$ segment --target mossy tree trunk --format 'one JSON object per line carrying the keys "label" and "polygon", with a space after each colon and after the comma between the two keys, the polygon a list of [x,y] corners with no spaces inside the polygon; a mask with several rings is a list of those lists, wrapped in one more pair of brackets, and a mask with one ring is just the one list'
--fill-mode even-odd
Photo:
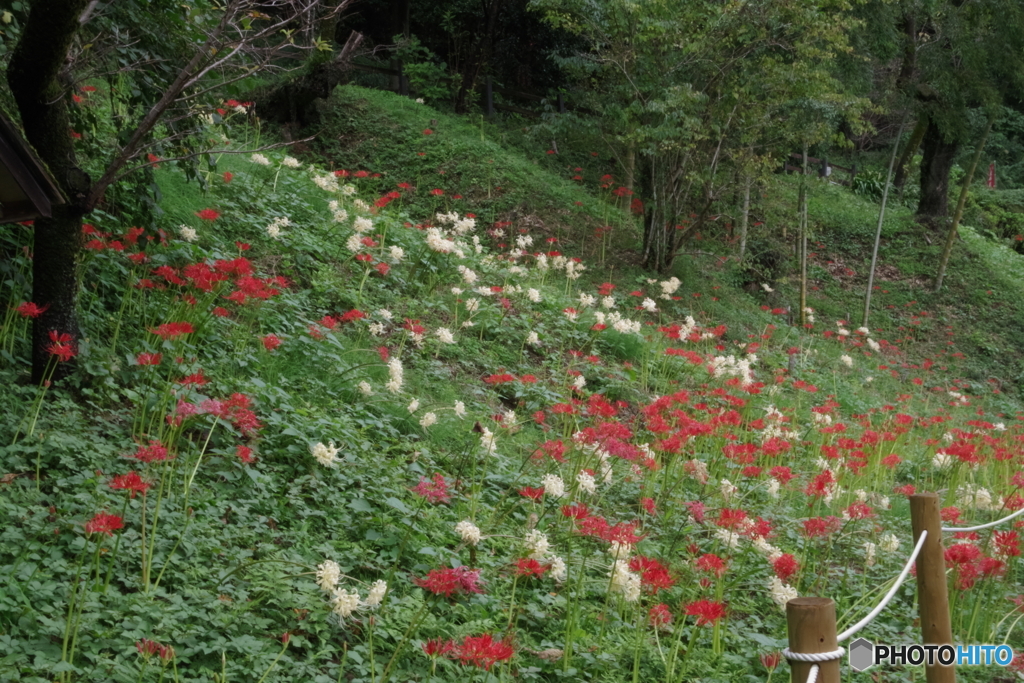
{"label": "mossy tree trunk", "polygon": [[[50,331],[71,335],[77,344],[79,329],[77,314],[78,268],[82,246],[81,229],[82,217],[85,213],[90,178],[78,167],[67,104],[69,84],[62,83],[61,72],[88,0],[35,0],[21,38],[12,55],[7,72],[7,80],[19,109],[26,136],[50,171],[69,203],[54,206],[52,218],[36,220],[34,227],[33,302],[47,309],[33,322],[32,353],[33,381],[41,381],[49,360]],[[70,364],[61,364],[54,375],[58,378],[68,371]]]}
{"label": "mossy tree trunk", "polygon": [[920,180],[921,192],[916,214],[934,229],[942,229],[948,209],[949,175],[960,146],[959,142],[947,140],[940,128],[933,120],[925,132],[923,142],[923,155]]}

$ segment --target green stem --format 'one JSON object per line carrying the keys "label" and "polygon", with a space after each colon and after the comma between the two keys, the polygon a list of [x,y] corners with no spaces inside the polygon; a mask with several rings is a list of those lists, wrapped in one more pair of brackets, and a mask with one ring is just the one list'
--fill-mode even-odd
{"label": "green stem", "polygon": [[411,633],[419,624],[425,615],[427,604],[425,601],[420,609],[414,617],[397,646],[391,658],[388,662],[384,670],[380,679],[381,683],[386,683],[391,668],[398,656],[401,652]]}
{"label": "green stem", "polygon": [[282,648],[278,655],[261,677],[257,683],[263,683],[263,682],[269,674],[272,671],[287,649],[290,642],[290,638],[286,638]]}
{"label": "green stem", "polygon": [[[69,599],[68,612],[66,619],[65,630],[62,646],[62,653],[61,662],[67,661],[68,648],[71,638],[71,632],[79,591],[79,586],[82,583],[80,573],[88,545],[87,541],[83,546],[82,550],[79,555],[74,574],[75,579]],[[67,680],[63,671],[60,676],[60,680]]]}

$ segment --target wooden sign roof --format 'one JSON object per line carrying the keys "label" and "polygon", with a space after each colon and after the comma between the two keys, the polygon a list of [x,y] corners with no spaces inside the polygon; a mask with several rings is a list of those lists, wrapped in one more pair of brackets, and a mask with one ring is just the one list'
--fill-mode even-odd
{"label": "wooden sign roof", "polygon": [[18,222],[51,216],[53,204],[63,204],[65,200],[56,183],[12,122],[0,112],[0,223]]}

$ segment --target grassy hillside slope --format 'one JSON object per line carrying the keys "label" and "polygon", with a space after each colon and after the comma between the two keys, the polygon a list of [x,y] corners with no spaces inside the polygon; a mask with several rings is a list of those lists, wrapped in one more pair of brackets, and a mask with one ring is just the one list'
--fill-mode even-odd
{"label": "grassy hillside slope", "polygon": [[[26,287],[28,229],[13,225],[2,232],[10,268],[0,387],[7,410],[0,418],[0,677],[11,680],[504,681],[764,680],[785,636],[784,601],[796,594],[835,598],[842,628],[862,617],[901,567],[911,543],[906,495],[940,490],[947,522],[987,520],[1022,505],[1022,410],[996,361],[965,353],[985,342],[1011,349],[1020,306],[1011,276],[996,278],[970,263],[1019,268],[1010,255],[968,232],[945,295],[911,304],[917,274],[904,215],[896,214],[886,230],[888,254],[907,253],[883,288],[870,331],[835,322],[854,304],[872,206],[831,187],[814,188],[816,323],[806,330],[786,322],[794,285],[784,269],[753,275],[727,260],[728,241],[703,235],[675,273],[655,277],[632,264],[633,227],[602,185],[602,158],[568,145],[569,166],[538,148],[535,164],[522,140],[503,146],[499,127],[480,129],[389,94],[341,88],[316,143],[293,154],[224,155],[201,193],[170,164],[160,167],[164,232],[140,233],[106,216],[91,228],[82,299],[84,338],[72,380],[52,386],[27,386]],[[1017,532],[962,540],[950,567],[955,635],[965,642],[1021,642],[1010,601],[1021,573]],[[915,640],[912,582],[865,635],[879,642]],[[757,250],[786,250],[781,234],[794,185],[780,177],[757,207],[769,231]],[[991,288],[998,313],[974,312],[974,287]],[[252,129],[226,129],[232,139],[252,141]],[[979,667],[966,677],[987,681],[995,670]]]}

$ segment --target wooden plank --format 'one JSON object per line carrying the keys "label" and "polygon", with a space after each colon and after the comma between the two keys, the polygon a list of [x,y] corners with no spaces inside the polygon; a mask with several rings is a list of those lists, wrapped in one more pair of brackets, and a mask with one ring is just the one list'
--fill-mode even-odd
{"label": "wooden plank", "polygon": [[[5,136],[0,135],[0,163],[5,167],[9,174],[8,178],[16,184],[35,208],[36,216],[50,217],[52,215],[51,202],[47,192],[32,172],[19,156],[14,146]],[[3,222],[10,222],[24,219],[23,212],[16,209],[9,203],[5,208]],[[16,216],[8,219],[8,214]]]}

